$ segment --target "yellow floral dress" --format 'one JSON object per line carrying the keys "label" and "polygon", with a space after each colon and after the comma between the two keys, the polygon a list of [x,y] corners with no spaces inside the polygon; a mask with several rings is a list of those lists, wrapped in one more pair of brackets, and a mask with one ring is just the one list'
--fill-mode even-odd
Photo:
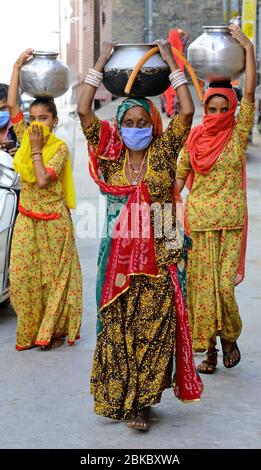
{"label": "yellow floral dress", "polygon": [[[128,419],[136,414],[142,408],[159,402],[164,389],[171,386],[171,382],[176,319],[175,314],[173,285],[166,267],[180,260],[181,250],[176,238],[175,225],[175,210],[172,206],[172,190],[175,177],[177,156],[188,135],[189,127],[184,127],[177,115],[164,133],[155,139],[150,147],[148,167],[144,180],[148,188],[151,204],[155,204],[155,210],[151,211],[151,219],[154,230],[157,263],[160,269],[160,276],[156,278],[143,275],[132,276],[130,288],[103,310],[103,331],[98,337],[91,376],[91,391],[94,396],[95,412],[100,415],[116,419]],[[126,175],[126,160],[124,150],[117,161],[99,159],[99,166],[106,182],[112,185],[129,185]],[[83,129],[86,138],[92,146],[97,146],[100,137],[101,121],[96,117],[90,128]],[[166,229],[162,235],[155,238],[157,209],[163,214],[163,223]],[[165,211],[164,203],[170,203],[172,211]]]}
{"label": "yellow floral dress", "polygon": [[[234,292],[234,284],[239,264],[242,238],[242,230],[244,223],[246,211],[246,194],[242,187],[242,173],[249,133],[253,127],[254,115],[254,104],[248,102],[243,98],[235,127],[230,140],[211,171],[206,175],[195,173],[194,183],[186,202],[186,207],[193,246],[188,255],[187,277],[188,281],[188,307],[193,339],[193,345],[195,350],[207,349],[210,343],[214,343],[217,335],[230,342],[235,342],[241,333],[242,325]],[[176,177],[185,180],[191,171],[190,158],[186,144],[180,153]]]}
{"label": "yellow floral dress", "polygon": [[[34,184],[21,180],[21,191],[19,203],[19,213],[16,220],[12,241],[10,267],[11,302],[18,318],[16,349],[21,350],[27,349],[37,345],[42,346],[48,346],[52,339],[68,335],[68,343],[72,344],[79,338],[82,313],[82,285],[81,270],[74,238],[74,231],[70,213],[62,194],[62,174],[63,168],[69,156],[67,147],[64,143],[48,163],[48,171],[52,178],[50,183],[45,189],[40,189]],[[22,119],[14,124],[14,129],[20,142],[26,129],[26,122]]]}

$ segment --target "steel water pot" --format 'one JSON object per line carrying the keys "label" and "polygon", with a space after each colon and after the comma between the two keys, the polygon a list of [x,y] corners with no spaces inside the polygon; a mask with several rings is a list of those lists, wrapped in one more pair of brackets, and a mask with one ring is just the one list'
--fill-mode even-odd
{"label": "steel water pot", "polygon": [[[120,96],[126,96],[124,90],[130,75],[140,59],[144,56],[144,54],[155,46],[155,44],[119,44],[114,46],[114,50],[109,60],[106,64],[104,70],[104,77],[103,82],[105,86],[113,95]],[[158,52],[146,61],[140,70],[134,82],[129,96],[133,97],[154,96],[161,94],[170,86],[169,78],[170,70],[166,63]]]}
{"label": "steel water pot", "polygon": [[215,81],[232,81],[240,77],[245,69],[245,64],[246,60],[245,55],[245,51],[238,41],[231,36],[228,26],[203,26],[203,34],[189,45],[187,54],[188,60],[199,78],[206,80],[210,82]]}
{"label": "steel water pot", "polygon": [[67,65],[58,59],[58,52],[33,51],[33,58],[27,62],[20,68],[19,77],[19,83],[22,90],[29,95],[33,97],[51,97],[56,98],[63,95],[69,88],[69,70]]}

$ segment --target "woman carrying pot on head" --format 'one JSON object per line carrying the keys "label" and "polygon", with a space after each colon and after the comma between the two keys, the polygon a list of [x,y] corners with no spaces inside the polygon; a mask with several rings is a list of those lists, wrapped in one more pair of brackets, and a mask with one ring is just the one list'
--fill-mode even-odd
{"label": "woman carrying pot on head", "polygon": [[[96,414],[115,419],[130,419],[129,427],[146,431],[149,427],[150,406],[160,402],[163,390],[171,385],[172,365],[175,336],[178,295],[181,291],[177,282],[176,264],[181,258],[181,249],[175,233],[167,234],[175,224],[175,207],[172,203],[173,183],[175,176],[177,155],[188,135],[194,111],[194,107],[184,75],[178,70],[168,43],[162,40],[157,42],[161,55],[171,69],[172,84],[176,89],[181,105],[181,111],[163,133],[161,117],[153,102],[145,98],[127,98],[118,107],[115,123],[113,127],[93,114],[92,105],[96,90],[101,82],[103,69],[113,50],[111,43],[106,45],[94,68],[89,71],[79,100],[78,111],[85,136],[89,144],[90,171],[93,178],[107,198],[107,233],[102,240],[98,259],[97,302],[98,306],[97,341],[91,376],[91,391],[93,395]],[[201,382],[195,371],[193,363],[188,361],[191,375],[179,374],[188,381],[187,388],[191,393],[188,399],[198,399],[201,391]],[[155,237],[156,223],[150,206],[157,203],[165,220],[165,233],[160,237]],[[180,382],[175,389],[176,395],[183,399]],[[169,203],[172,211],[167,215],[164,211],[164,203]],[[177,347],[177,355],[181,356],[181,347]]]}
{"label": "woman carrying pot on head", "polygon": [[8,95],[8,104],[15,132],[20,142],[20,147],[14,158],[14,168],[20,174],[22,187],[19,206],[19,214],[16,221],[12,242],[10,267],[11,301],[18,319],[16,349],[20,351],[36,346],[47,349],[62,345],[67,335],[69,344],[73,344],[79,336],[82,312],[81,271],[74,238],[74,231],[69,209],[75,207],[75,195],[72,171],[66,144],[55,136],[52,132],[58,121],[57,110],[53,99],[37,98],[30,106],[30,124],[28,128],[17,102],[19,79],[19,69],[32,55],[33,49],[27,49],[15,62]]}
{"label": "woman carrying pot on head", "polygon": [[256,83],[256,65],[253,45],[237,25],[230,25],[230,33],[246,50],[246,70],[244,95],[241,102],[240,111],[236,119],[235,114],[238,103],[236,95],[230,84],[211,84],[204,97],[205,115],[201,124],[192,130],[179,158],[176,178],[180,190],[182,190],[186,182],[190,190],[186,205],[188,223],[193,245],[188,255],[188,308],[193,339],[194,350],[207,350],[207,357],[198,367],[198,372],[210,374],[215,371],[217,363],[216,337],[220,336],[222,345],[224,366],[228,368],[236,366],[240,360],[240,353],[237,342],[242,326],[238,308],[235,298],[235,286],[243,280],[247,229],[246,180],[246,151],[249,134],[254,124],[254,95]]}

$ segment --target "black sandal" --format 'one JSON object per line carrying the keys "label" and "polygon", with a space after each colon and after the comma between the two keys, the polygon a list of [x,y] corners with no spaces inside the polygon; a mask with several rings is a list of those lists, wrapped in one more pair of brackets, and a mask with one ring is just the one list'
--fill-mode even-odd
{"label": "black sandal", "polygon": [[49,350],[57,348],[63,345],[65,341],[65,337],[61,337],[57,338],[53,338],[49,344],[50,345],[43,346],[42,345],[40,349],[44,351],[49,351]]}
{"label": "black sandal", "polygon": [[[236,342],[234,342],[233,344],[232,342],[232,347],[229,351],[225,351],[222,344],[223,356],[223,361],[224,367],[228,368],[232,368],[234,367],[240,362],[241,358],[241,354]],[[238,353],[238,358],[231,364],[230,365],[231,355],[234,351],[237,351]],[[228,361],[228,364],[226,364],[226,361]],[[222,343],[222,339],[221,342]]]}
{"label": "black sandal", "polygon": [[[211,352],[207,352],[206,355],[207,355],[207,359],[203,360],[197,367],[197,371],[200,373],[205,374],[212,374],[215,372],[218,361],[217,359],[218,349],[214,348]],[[200,365],[206,365],[207,367],[201,369]]]}

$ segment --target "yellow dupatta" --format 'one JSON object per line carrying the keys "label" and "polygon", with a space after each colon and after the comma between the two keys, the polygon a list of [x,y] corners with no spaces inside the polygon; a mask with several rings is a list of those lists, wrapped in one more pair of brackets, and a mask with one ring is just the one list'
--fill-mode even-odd
{"label": "yellow dupatta", "polygon": [[[14,169],[22,178],[24,180],[30,183],[35,183],[36,179],[33,166],[31,152],[31,144],[28,129],[27,129],[23,137],[20,147],[16,153],[14,159]],[[30,127],[31,129],[33,124],[42,126],[44,137],[49,137],[42,150],[43,164],[46,168],[48,163],[55,154],[58,149],[65,142],[58,138],[52,133],[50,131],[49,127],[43,124],[36,122],[31,122]],[[68,159],[64,167],[62,174],[62,184],[63,194],[68,207],[72,209],[76,207],[76,198],[73,177],[70,159]]]}

